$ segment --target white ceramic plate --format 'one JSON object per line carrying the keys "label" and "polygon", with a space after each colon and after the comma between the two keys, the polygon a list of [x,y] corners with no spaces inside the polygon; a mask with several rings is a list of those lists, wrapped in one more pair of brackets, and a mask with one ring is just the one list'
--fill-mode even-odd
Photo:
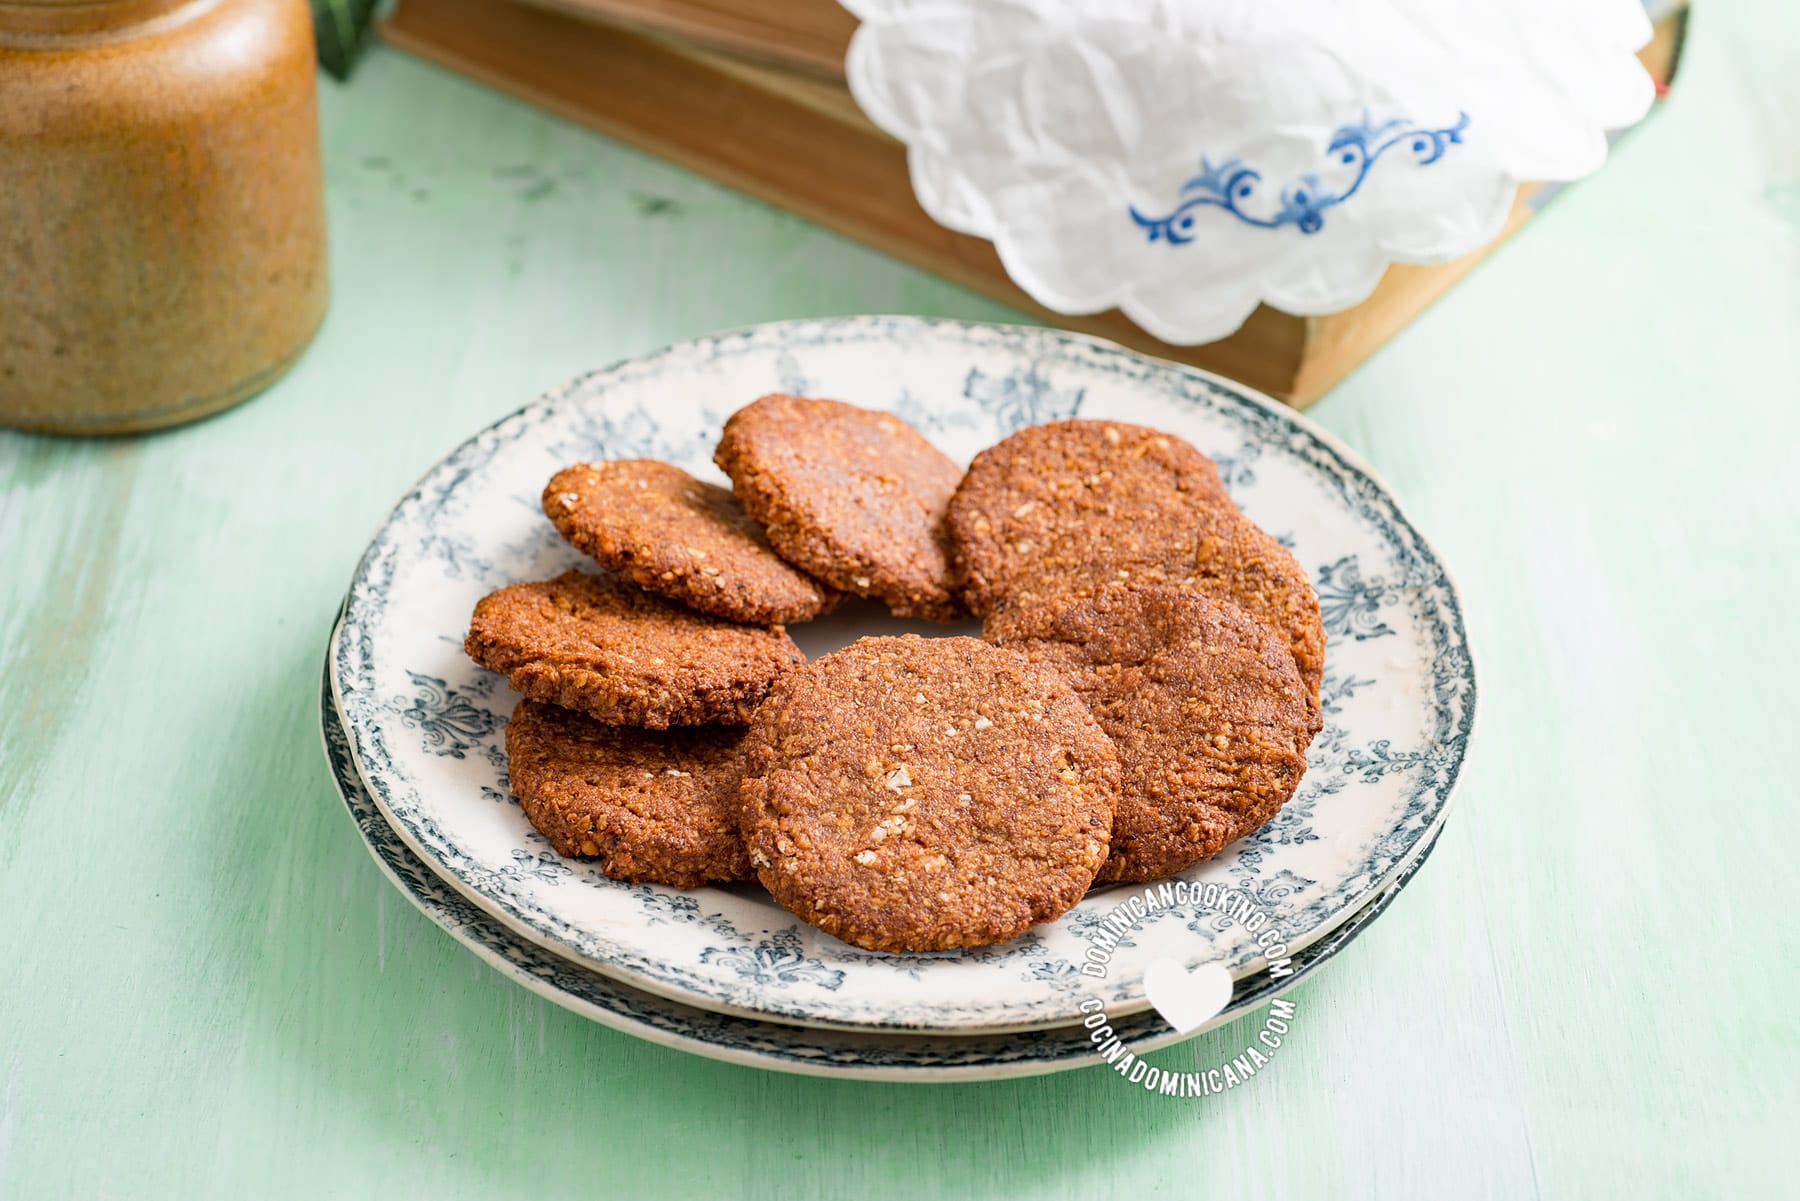
{"label": "white ceramic plate", "polygon": [[[320,682],[321,736],[339,794],[377,866],[410,902],[447,933],[505,976],[560,1006],[621,1032],[710,1058],[789,1073],[924,1083],[1037,1075],[1090,1065],[1098,1059],[1084,1027],[983,1035],[914,1035],[807,1028],[711,1012],[669,1001],[552,954],[491,918],[433,873],[391,829],[353,765],[341,719],[332,701],[328,676]],[[1381,913],[1419,869],[1437,840],[1435,835],[1397,879],[1331,934],[1295,956],[1292,976],[1277,981],[1263,971],[1238,982],[1226,1010],[1191,1035],[1179,1035],[1151,1011],[1117,1020],[1117,1033],[1136,1055],[1165,1047],[1241,1017],[1310,976]]]}
{"label": "white ceramic plate", "polygon": [[[961,459],[1022,426],[1066,416],[1121,418],[1176,432],[1213,456],[1244,510],[1291,547],[1317,584],[1329,639],[1324,689],[1326,719],[1298,794],[1273,823],[1186,877],[1229,884],[1254,898],[1297,950],[1335,928],[1396,876],[1442,819],[1465,754],[1474,718],[1475,681],[1456,592],[1434,552],[1356,457],[1291,411],[1221,379],[1059,331],[886,317],[779,323],[693,341],[583,377],[474,436],[434,468],[389,516],[358,566],[329,666],[358,767],[397,834],[464,896],[523,936],[645,990],[705,1009],[812,1025],[939,1032],[1041,1028],[1068,1022],[1092,983],[1076,971],[1089,933],[1123,893],[1100,889],[1062,919],[1005,946],[925,955],[871,955],[798,922],[754,887],[679,890],[610,882],[589,865],[560,859],[528,825],[509,795],[501,731],[517,696],[460,651],[470,611],[478,597],[510,581],[543,578],[580,561],[539,512],[541,485],[560,466],[583,459],[657,456],[716,479],[709,457],[726,414],[775,388],[892,408]],[[1154,914],[1117,953],[1099,994],[1115,1017],[1145,1008],[1141,972],[1155,958],[1222,962],[1240,979],[1263,966],[1252,934],[1212,913],[1177,907]],[[846,641],[862,628],[893,628],[863,607],[793,631],[809,653]]]}

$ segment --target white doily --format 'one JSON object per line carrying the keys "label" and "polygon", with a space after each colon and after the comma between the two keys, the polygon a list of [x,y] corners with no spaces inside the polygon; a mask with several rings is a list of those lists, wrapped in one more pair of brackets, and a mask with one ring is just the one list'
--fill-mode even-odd
{"label": "white doily", "polygon": [[1603,164],[1609,131],[1638,121],[1653,100],[1653,83],[1634,56],[1652,29],[1634,0],[934,0],[842,0],[862,21],[847,58],[849,85],[868,117],[908,145],[913,186],[924,209],[944,226],[993,241],[1011,277],[1045,307],[1070,315],[1118,307],[1148,331],[1171,343],[1203,343],[1231,334],[1260,301],[1299,315],[1339,311],[1367,297],[1391,261],[1439,262],[1477,249],[1499,233],[1521,181],[1576,179]]}

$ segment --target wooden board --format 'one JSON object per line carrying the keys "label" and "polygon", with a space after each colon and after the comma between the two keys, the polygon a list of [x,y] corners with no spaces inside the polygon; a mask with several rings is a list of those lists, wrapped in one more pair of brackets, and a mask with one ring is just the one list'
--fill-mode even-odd
{"label": "wooden board", "polygon": [[718,51],[748,61],[823,80],[843,82],[845,52],[858,23],[853,15],[834,0],[531,0],[536,4],[590,20]]}

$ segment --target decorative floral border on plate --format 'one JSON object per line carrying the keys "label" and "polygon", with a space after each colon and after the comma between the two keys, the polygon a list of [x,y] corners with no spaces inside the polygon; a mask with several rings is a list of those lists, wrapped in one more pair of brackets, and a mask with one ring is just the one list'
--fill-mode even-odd
{"label": "decorative floral border on plate", "polygon": [[[772,363],[770,385],[804,393],[813,384],[801,359],[868,347],[965,356],[961,403],[927,403],[904,391],[891,406],[929,432],[943,436],[1000,431],[1080,412],[1095,381],[1124,395],[1135,391],[1231,427],[1240,447],[1218,458],[1230,487],[1254,491],[1259,475],[1296,463],[1365,536],[1378,538],[1386,574],[1370,576],[1353,553],[1319,565],[1314,574],[1333,644],[1347,646],[1392,636],[1400,624],[1422,643],[1414,652],[1430,664],[1425,733],[1417,746],[1397,746],[1387,737],[1357,739],[1339,713],[1379,683],[1351,672],[1326,675],[1327,728],[1315,743],[1302,790],[1273,824],[1204,867],[1274,907],[1295,951],[1330,932],[1394,877],[1442,819],[1466,752],[1476,710],[1474,673],[1455,589],[1429,546],[1367,469],[1339,444],[1290,411],[1209,374],[1145,358],[1107,343],[1051,330],[893,317],[784,322],[695,340],[585,376],[479,433],[439,464],[395,507],[358,567],[331,659],[333,679],[359,768],[396,831],[473,901],[516,931],[649,991],[706,1008],[804,1024],[891,1030],[967,1031],[1054,1025],[1066,1021],[1083,989],[1066,945],[1052,951],[1037,931],[1007,946],[946,953],[963,963],[986,965],[1019,982],[958,1005],[905,1003],[891,998],[934,969],[931,956],[873,956],[834,943],[826,955],[798,924],[757,932],[673,889],[637,888],[636,938],[568,922],[552,891],[571,878],[620,890],[587,867],[515,843],[500,860],[473,855],[434,819],[387,739],[391,733],[417,739],[406,755],[485,759],[496,775],[481,791],[491,801],[505,801],[500,712],[489,704],[498,679],[484,674],[459,687],[409,667],[410,695],[385,694],[377,682],[376,627],[389,607],[399,564],[430,561],[442,579],[505,580],[505,574],[459,527],[467,482],[500,453],[531,438],[564,458],[604,452],[702,461],[720,415],[702,411],[697,434],[671,434],[655,412],[599,403],[610,391],[717,371],[748,355]],[[1330,889],[1279,866],[1280,853],[1319,840],[1308,821],[1320,800],[1394,777],[1406,791],[1397,813],[1351,870],[1332,874]],[[702,930],[706,946],[686,962],[647,950],[652,926]],[[1141,981],[1119,972],[1103,995],[1115,1016],[1144,1008]],[[1165,911],[1145,927],[1172,922],[1208,939],[1227,937],[1200,914]],[[893,984],[849,998],[846,972],[891,971]],[[1244,938],[1225,951],[1235,975],[1257,970],[1257,950]],[[1058,383],[1070,373],[1090,382],[1079,388]],[[1078,937],[1084,911],[1064,919]]]}

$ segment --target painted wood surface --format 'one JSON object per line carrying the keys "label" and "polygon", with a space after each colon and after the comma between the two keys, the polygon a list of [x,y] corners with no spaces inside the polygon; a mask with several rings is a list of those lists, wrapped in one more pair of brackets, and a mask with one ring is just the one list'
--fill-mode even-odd
{"label": "painted wood surface", "polygon": [[[924,1088],[808,1080],[725,1066],[639,1043],[584,1022],[500,979],[414,912],[376,872],[332,793],[316,740],[316,676],[333,609],[367,535],[412,478],[469,432],[580,370],[718,327],[799,315],[893,311],[1007,319],[997,307],[698,179],[386,51],[324,100],[336,294],[322,338],[291,376],[258,401],[197,426],[141,439],[83,442],[0,434],[0,1197],[391,1197],[1704,1197],[1796,1195],[1789,1141],[1800,1114],[1794,746],[1800,691],[1800,15],[1789,5],[1702,4],[1677,97],[1597,178],[1581,185],[1312,412],[1383,471],[1461,578],[1484,671],[1484,725],[1443,845],[1392,911],[1298,996],[1295,1034],[1268,1071],[1228,1095],[1192,1102],[1145,1096],[1101,1069],[1027,1081]],[[1154,1056],[1173,1069],[1208,1066],[1251,1033],[1246,1025]]]}

